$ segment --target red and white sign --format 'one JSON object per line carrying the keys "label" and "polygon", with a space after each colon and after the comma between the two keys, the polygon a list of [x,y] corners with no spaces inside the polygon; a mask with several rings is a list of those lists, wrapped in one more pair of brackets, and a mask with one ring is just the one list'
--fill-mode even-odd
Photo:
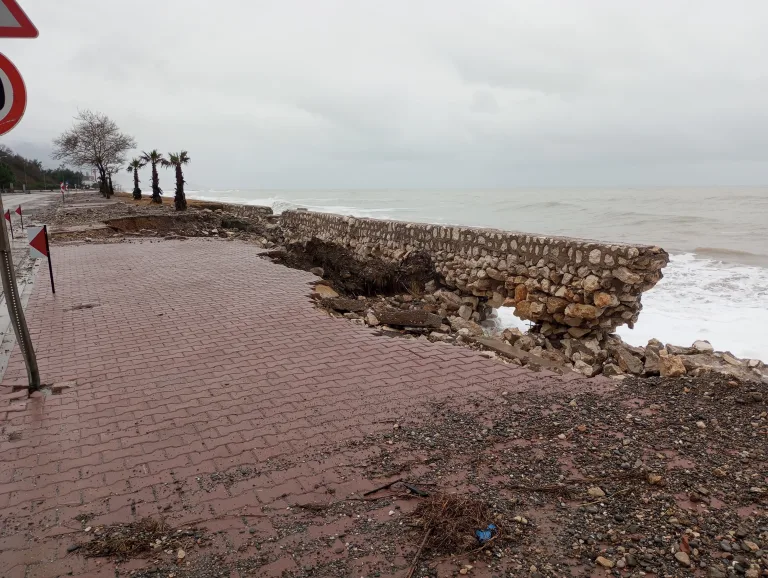
{"label": "red and white sign", "polygon": [[48,257],[47,245],[45,232],[43,226],[36,226],[32,227],[27,227],[28,236],[30,248],[30,258],[32,259]]}
{"label": "red and white sign", "polygon": [[0,0],[0,38],[6,38],[10,37],[17,38],[35,38],[39,35],[37,30],[18,4],[16,0]]}
{"label": "red and white sign", "polygon": [[24,114],[27,99],[25,86],[22,77],[16,68],[4,55],[0,54],[0,135],[7,133],[18,124]]}

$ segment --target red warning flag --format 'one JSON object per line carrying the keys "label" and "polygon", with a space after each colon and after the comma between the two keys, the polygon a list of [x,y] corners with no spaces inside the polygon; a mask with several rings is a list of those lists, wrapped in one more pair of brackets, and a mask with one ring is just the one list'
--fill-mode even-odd
{"label": "red warning flag", "polygon": [[36,227],[28,227],[27,230],[30,248],[30,258],[41,258],[48,257],[48,245],[46,241],[46,233],[43,226]]}

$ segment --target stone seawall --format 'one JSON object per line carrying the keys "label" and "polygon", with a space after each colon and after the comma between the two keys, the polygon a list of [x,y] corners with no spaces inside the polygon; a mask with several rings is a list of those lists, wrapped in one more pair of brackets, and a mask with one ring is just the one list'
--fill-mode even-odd
{"label": "stone seawall", "polygon": [[641,310],[641,293],[650,289],[663,277],[661,271],[668,262],[668,254],[659,247],[608,243],[561,237],[552,237],[487,229],[358,218],[299,210],[283,212],[280,220],[287,242],[305,242],[315,238],[349,249],[361,258],[376,257],[391,261],[398,261],[415,252],[425,252],[431,257],[435,270],[444,285],[472,298],[468,302],[476,313],[485,307],[513,306],[518,317],[535,322],[543,335],[601,336],[624,324],[633,326]]}
{"label": "stone seawall", "polygon": [[229,213],[237,217],[248,218],[262,219],[273,215],[273,211],[271,207],[267,206],[251,205],[243,205],[222,203],[227,213]]}

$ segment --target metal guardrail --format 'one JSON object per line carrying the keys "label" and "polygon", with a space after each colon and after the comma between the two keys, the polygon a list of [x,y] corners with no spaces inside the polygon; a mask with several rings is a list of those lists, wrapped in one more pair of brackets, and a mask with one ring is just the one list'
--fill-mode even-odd
{"label": "metal guardrail", "polygon": [[[27,326],[22,302],[19,294],[12,257],[11,250],[5,218],[0,218],[0,225],[3,229],[0,233],[0,273],[5,299],[18,344],[23,356],[27,370],[30,392],[39,390],[41,385],[39,372],[35,354]],[[1,195],[0,198],[0,216],[4,214],[4,210]]]}

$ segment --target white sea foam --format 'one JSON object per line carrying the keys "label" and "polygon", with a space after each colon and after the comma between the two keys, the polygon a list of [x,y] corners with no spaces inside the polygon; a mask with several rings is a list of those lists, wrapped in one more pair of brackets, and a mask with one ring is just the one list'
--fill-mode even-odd
{"label": "white sea foam", "polygon": [[764,268],[726,263],[709,259],[699,259],[690,254],[672,255],[669,265],[664,270],[664,278],[652,290],[642,295],[643,309],[634,329],[621,327],[617,332],[630,344],[643,345],[651,338],[678,345],[690,345],[695,339],[708,339],[717,350],[727,350],[740,357],[768,360],[768,340],[764,329],[768,326],[768,269]]}
{"label": "white sea foam", "polygon": [[[652,289],[642,295],[643,309],[634,330],[622,325],[617,332],[628,343],[643,347],[652,337],[669,344],[688,346],[698,339],[708,339],[716,349],[729,351],[739,357],[768,360],[768,341],[765,337],[765,329],[768,325],[768,268],[734,265],[712,260],[695,258],[692,254],[672,255],[669,265],[664,269],[664,278]],[[518,319],[511,308],[501,308],[498,313],[500,324],[504,327],[518,327],[525,332],[530,323]]]}

